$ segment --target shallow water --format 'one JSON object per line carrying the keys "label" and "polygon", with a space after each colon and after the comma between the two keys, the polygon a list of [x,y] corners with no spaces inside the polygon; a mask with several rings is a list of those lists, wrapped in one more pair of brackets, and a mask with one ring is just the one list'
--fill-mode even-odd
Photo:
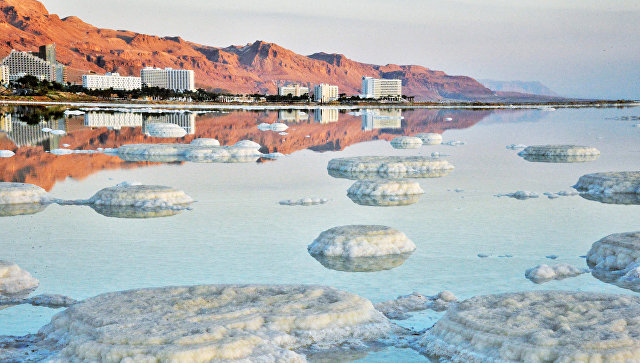
{"label": "shallow water", "polygon": [[[247,138],[289,156],[274,161],[235,164],[213,163],[123,163],[116,155],[77,155],[55,156],[43,153],[52,144],[70,143],[71,148],[93,149],[142,142],[174,142],[183,140],[146,138],[140,127],[115,130],[85,127],[83,116],[51,122],[66,127],[67,134],[29,143],[28,135],[14,132],[26,128],[15,115],[9,138],[0,133],[0,149],[11,149],[16,140],[22,140],[15,157],[0,160],[0,181],[18,181],[38,184],[59,199],[84,199],[101,189],[128,180],[170,186],[183,190],[197,201],[192,210],[164,218],[138,219],[108,218],[85,206],[51,206],[36,214],[0,218],[0,259],[13,261],[41,281],[37,293],[60,293],[79,299],[110,291],[153,286],[229,283],[301,283],[329,285],[359,294],[376,302],[417,291],[431,295],[446,289],[462,298],[491,293],[543,289],[593,291],[630,294],[634,292],[601,282],[589,274],[537,286],[524,277],[525,270],[541,263],[567,263],[586,268],[584,257],[593,242],[611,233],[640,230],[640,205],[603,204],[576,196],[549,199],[541,193],[569,190],[582,174],[640,169],[640,131],[630,122],[611,119],[638,114],[638,108],[619,109],[561,109],[554,112],[535,110],[497,111],[423,110],[402,112],[403,119],[386,118],[379,129],[371,119],[342,113],[338,122],[320,123],[311,115],[298,123],[289,122],[288,136],[256,129],[260,122],[276,123],[278,112],[246,112],[198,115],[186,141],[194,137],[217,137],[223,145]],[[429,155],[433,152],[450,155],[445,157],[456,169],[442,178],[417,179],[425,193],[416,204],[392,207],[360,206],[345,195],[353,180],[329,177],[326,167],[331,158],[364,155]],[[327,269],[307,253],[307,247],[322,231],[344,224],[382,224],[404,231],[418,248],[401,266],[389,270],[353,273]],[[602,153],[598,160],[582,163],[539,163],[526,161],[505,145],[574,144],[597,147]],[[27,306],[0,309],[0,335],[33,333],[49,321],[56,310]],[[388,141],[396,136],[443,131],[444,141],[461,140],[465,146],[434,145],[404,150],[393,149]],[[414,351],[394,348],[368,354],[363,361],[414,361],[421,358]],[[431,326],[441,313],[421,313],[399,324],[421,329]],[[277,202],[309,196],[329,198],[327,205],[284,207]],[[521,200],[493,196],[522,190],[537,192],[541,198]],[[559,255],[556,260],[546,259],[547,255]],[[455,121],[443,121],[451,114]]]}

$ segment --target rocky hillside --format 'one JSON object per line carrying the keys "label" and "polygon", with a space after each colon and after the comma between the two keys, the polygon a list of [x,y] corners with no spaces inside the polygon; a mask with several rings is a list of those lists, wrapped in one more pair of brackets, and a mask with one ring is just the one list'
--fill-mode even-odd
{"label": "rocky hillside", "polygon": [[538,81],[503,81],[484,79],[478,81],[486,87],[497,92],[515,92],[535,95],[557,97],[559,95],[548,87]]}
{"label": "rocky hillside", "polygon": [[263,92],[275,93],[278,81],[292,81],[313,84],[323,82],[338,84],[342,93],[353,94],[359,93],[362,76],[403,79],[404,94],[416,96],[417,100],[486,100],[494,98],[494,93],[472,78],[463,76],[452,76],[420,66],[380,65],[365,64],[351,60],[340,54],[315,53],[309,56],[301,55],[272,43],[257,41],[251,44],[221,48],[197,44],[177,37],[160,37],[119,30],[100,29],[84,22],[76,17],[59,18],[56,14],[49,14],[46,8],[37,0],[0,0],[0,56],[4,56],[12,50],[35,50],[39,45],[56,42],[59,61],[69,66],[76,78],[84,71],[103,73],[107,71],[117,71],[124,75],[138,75],[141,68],[145,66],[184,68],[195,69],[197,86],[242,93]]}

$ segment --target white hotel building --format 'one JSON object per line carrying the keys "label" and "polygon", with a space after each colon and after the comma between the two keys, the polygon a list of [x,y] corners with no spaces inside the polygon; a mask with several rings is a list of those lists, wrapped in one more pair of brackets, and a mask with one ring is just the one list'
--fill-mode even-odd
{"label": "white hotel building", "polygon": [[156,87],[168,89],[176,91],[195,91],[195,75],[193,70],[187,70],[167,68],[163,69],[150,67],[146,67],[141,70],[141,76],[142,84],[148,87]]}
{"label": "white hotel building", "polygon": [[56,81],[56,65],[55,65],[28,52],[25,52],[12,50],[10,54],[2,61],[2,65],[7,66],[9,70],[10,80],[14,81],[26,75],[31,75],[41,80]]}
{"label": "white hotel building", "polygon": [[338,92],[338,86],[326,84],[322,83],[314,87],[314,99],[316,102],[320,102],[324,103],[338,100],[339,95]]}
{"label": "white hotel building", "polygon": [[308,87],[304,87],[297,84],[293,85],[290,85],[278,87],[278,95],[281,96],[286,96],[290,95],[294,97],[299,97],[309,93],[309,89]]}
{"label": "white hotel building", "polygon": [[0,85],[8,85],[10,80],[10,76],[9,67],[5,65],[0,65]]}
{"label": "white hotel building", "polygon": [[402,95],[402,80],[396,79],[377,79],[370,77],[362,77],[362,91],[361,98],[371,98],[375,99],[386,98],[400,98]]}
{"label": "white hotel building", "polygon": [[107,73],[104,75],[82,75],[83,87],[91,90],[102,89],[127,90],[141,89],[141,77],[136,77],[120,76],[119,73]]}

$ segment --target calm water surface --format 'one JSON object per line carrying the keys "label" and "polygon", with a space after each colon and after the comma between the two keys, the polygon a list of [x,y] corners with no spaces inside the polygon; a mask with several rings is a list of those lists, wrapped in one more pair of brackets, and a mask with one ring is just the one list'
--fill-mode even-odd
{"label": "calm water surface", "polygon": [[[66,128],[68,135],[55,140],[27,133],[42,128],[21,123],[14,113],[10,129],[0,133],[0,149],[13,149],[18,155],[0,161],[0,181],[22,181],[40,185],[59,198],[86,199],[100,189],[126,180],[181,188],[196,200],[192,210],[171,217],[151,219],[105,218],[88,207],[51,205],[38,214],[0,218],[0,259],[14,261],[41,281],[37,293],[60,293],[80,299],[109,291],[156,286],[231,283],[325,284],[356,293],[376,302],[417,291],[431,295],[448,288],[460,298],[492,293],[542,289],[596,291],[627,294],[632,292],[604,283],[588,275],[537,285],[524,278],[524,270],[542,263],[567,263],[586,268],[584,257],[593,242],[611,233],[640,230],[640,206],[603,204],[574,196],[552,200],[545,197],[523,201],[493,195],[524,190],[540,193],[567,190],[585,173],[640,169],[640,128],[613,118],[638,114],[638,109],[622,109],[567,109],[550,112],[535,110],[502,111],[420,110],[385,114],[380,117],[341,113],[322,119],[323,115],[268,112],[241,112],[205,115],[174,121],[189,129],[186,141],[194,137],[215,137],[228,144],[247,137],[289,156],[275,161],[239,164],[157,163],[123,163],[117,156],[97,155],[52,156],[44,152],[68,142],[72,148],[91,149],[141,142],[168,142],[143,136],[145,117],[117,130],[82,116],[51,121]],[[426,193],[417,204],[399,207],[370,207],[354,204],[345,194],[353,181],[329,177],[325,167],[331,158],[364,155],[428,155],[438,151],[457,168],[443,178],[417,179]],[[327,269],[308,254],[306,248],[323,230],[346,224],[384,224],[406,232],[418,248],[404,264],[392,270],[366,273],[341,272]],[[603,153],[597,161],[583,163],[561,164],[527,162],[505,147],[510,144],[579,144],[597,147]],[[0,334],[31,334],[48,322],[56,310],[27,306],[0,309]],[[412,150],[394,150],[387,140],[398,135],[410,135],[420,132],[443,132],[444,141],[459,140],[467,143],[461,146],[426,146]],[[412,351],[390,349],[362,358],[371,361],[424,360]],[[278,201],[308,196],[330,198],[329,204],[310,207],[279,206]],[[426,311],[399,323],[419,329],[431,326],[440,314]],[[287,121],[289,135],[257,131],[257,123]],[[560,256],[555,262],[544,257],[553,254]],[[477,258],[478,253],[489,254],[489,258]]]}

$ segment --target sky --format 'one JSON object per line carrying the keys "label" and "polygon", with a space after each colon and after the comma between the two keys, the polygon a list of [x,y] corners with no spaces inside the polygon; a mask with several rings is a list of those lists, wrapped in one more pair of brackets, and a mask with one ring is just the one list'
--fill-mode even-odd
{"label": "sky", "polygon": [[276,43],[305,56],[320,51],[343,54],[356,61],[378,64],[415,64],[457,75],[465,75],[481,79],[540,81],[562,96],[640,99],[640,0],[325,0],[321,1],[295,0],[250,1],[246,0],[120,0],[98,1],[76,0],[41,0],[49,11],[62,17],[74,15],[97,27],[128,30],[162,36],[179,36],[187,40],[214,46],[242,45],[258,40]]}

